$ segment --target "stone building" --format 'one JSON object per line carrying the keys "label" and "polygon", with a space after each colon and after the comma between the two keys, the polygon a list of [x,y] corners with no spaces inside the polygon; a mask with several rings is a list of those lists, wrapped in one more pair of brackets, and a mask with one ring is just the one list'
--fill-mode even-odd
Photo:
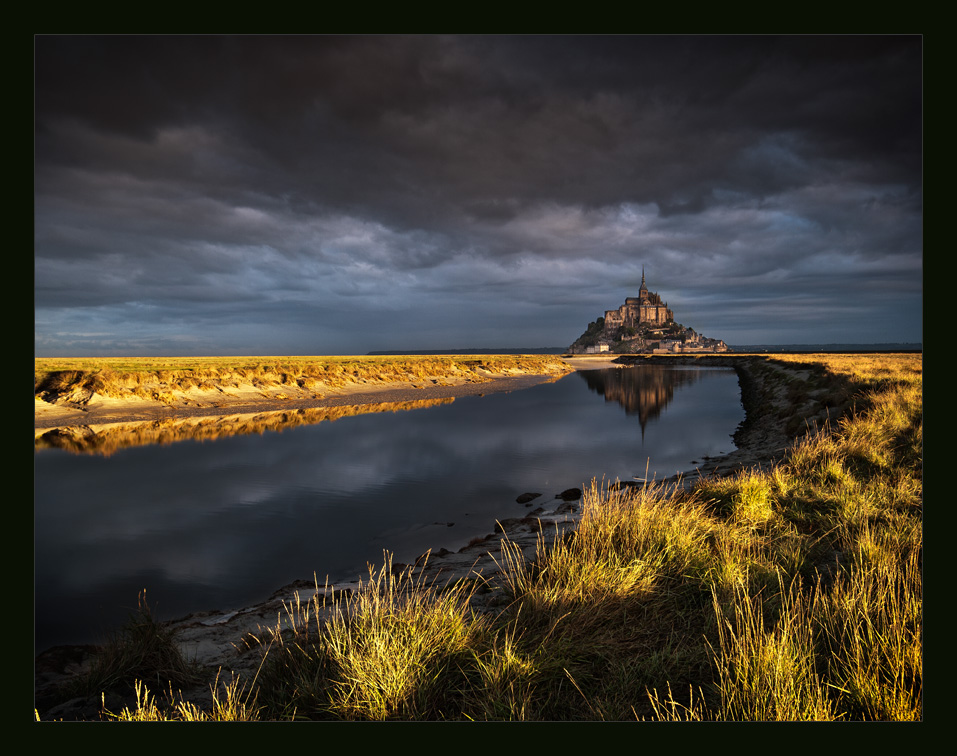
{"label": "stone building", "polygon": [[631,353],[711,353],[729,351],[724,341],[704,337],[693,330],[675,322],[673,312],[657,293],[648,290],[643,269],[640,288],[637,297],[627,297],[624,304],[614,310],[607,310],[603,317],[588,325],[587,330],[568,348],[571,353],[598,353],[602,352]]}
{"label": "stone building", "polygon": [[663,327],[674,320],[673,313],[657,293],[648,291],[643,270],[640,289],[637,297],[627,297],[624,304],[616,310],[609,310],[605,312],[605,326],[606,330],[621,328],[627,329],[632,328],[636,329],[641,325],[656,327]]}

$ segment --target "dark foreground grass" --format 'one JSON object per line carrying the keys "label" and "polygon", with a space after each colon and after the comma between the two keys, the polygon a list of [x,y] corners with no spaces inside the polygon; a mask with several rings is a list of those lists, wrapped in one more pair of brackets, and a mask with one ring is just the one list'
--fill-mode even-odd
{"label": "dark foreground grass", "polygon": [[66,691],[75,695],[100,695],[103,691],[134,687],[137,682],[154,686],[189,686],[201,680],[204,671],[186,660],[180,652],[169,629],[154,619],[143,592],[139,598],[138,607],[123,627],[99,647],[83,675],[71,680]]}
{"label": "dark foreground grass", "polygon": [[[576,531],[554,541],[543,538],[534,561],[507,545],[500,558],[502,571],[498,582],[435,586],[410,571],[394,575],[388,562],[370,576],[362,590],[337,602],[330,619],[318,602],[290,608],[294,627],[262,639],[263,665],[254,684],[234,696],[236,718],[371,720],[920,720],[922,716],[922,397],[920,356],[885,356],[871,367],[845,358],[836,366],[819,359],[831,381],[852,384],[855,410],[829,427],[807,434],[776,467],[703,480],[690,491],[658,485],[623,488],[595,483],[584,494],[582,519]],[[201,718],[201,711],[160,705],[144,691],[144,706],[126,711],[123,718]],[[479,589],[495,611],[478,613],[472,600]]]}

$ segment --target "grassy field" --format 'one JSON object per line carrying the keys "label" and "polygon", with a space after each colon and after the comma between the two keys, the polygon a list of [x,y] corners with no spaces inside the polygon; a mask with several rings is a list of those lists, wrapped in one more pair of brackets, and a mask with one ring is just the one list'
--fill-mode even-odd
{"label": "grassy field", "polygon": [[444,378],[477,382],[488,380],[490,375],[558,373],[569,370],[559,357],[547,355],[458,355],[444,356],[240,357],[104,358],[35,358],[35,395],[42,398],[52,398],[80,391],[91,391],[106,397],[134,396],[141,398],[169,397],[171,392],[249,384],[259,387],[285,386],[317,391],[359,382],[384,383]]}
{"label": "grassy field", "polygon": [[[825,387],[851,400],[847,414],[801,438],[782,461],[770,468],[703,480],[688,490],[658,484],[623,488],[594,483],[585,495],[578,530],[554,542],[542,538],[536,559],[525,559],[518,549],[505,549],[497,582],[463,581],[450,586],[428,584],[411,572],[393,574],[388,563],[370,574],[363,590],[340,598],[327,622],[318,602],[290,608],[295,627],[256,639],[264,660],[255,680],[217,681],[212,705],[202,708],[162,692],[172,687],[150,678],[161,699],[148,690],[142,673],[126,678],[137,689],[138,705],[105,714],[109,719],[580,720],[727,720],[742,721],[921,720],[922,716],[922,367],[921,355],[785,355],[773,359],[817,377],[794,385]],[[795,388],[794,409],[801,411],[800,388]]]}

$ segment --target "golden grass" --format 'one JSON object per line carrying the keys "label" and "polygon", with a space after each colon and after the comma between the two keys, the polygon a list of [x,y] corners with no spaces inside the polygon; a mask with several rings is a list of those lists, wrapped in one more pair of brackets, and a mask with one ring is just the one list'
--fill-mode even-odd
{"label": "golden grass", "polygon": [[271,711],[293,719],[398,719],[445,718],[449,698],[454,698],[464,668],[475,658],[471,650],[481,644],[486,631],[483,621],[473,615],[468,603],[475,584],[461,583],[451,586],[438,586],[410,568],[394,572],[389,556],[380,570],[370,570],[369,580],[328,609],[324,598],[315,597],[308,603],[289,608],[291,631],[277,629],[267,642],[266,663],[262,671],[262,686],[269,691],[261,698]]}
{"label": "golden grass", "polygon": [[665,580],[701,570],[707,561],[708,542],[713,526],[703,504],[696,500],[673,501],[673,491],[661,485],[649,485],[639,489],[604,486],[593,480],[583,497],[582,514],[575,533],[551,543],[542,537],[536,562],[528,562],[515,550],[506,550],[504,571],[510,591],[523,602],[525,608],[555,609],[561,612],[583,608],[589,612],[594,605],[627,599],[653,592]]}
{"label": "golden grass", "polygon": [[[922,546],[922,377],[920,356],[905,355],[883,360],[872,357],[829,356],[818,363],[857,386],[856,409],[831,427],[800,439],[783,462],[771,471],[749,471],[730,479],[704,481],[696,493],[713,500],[717,511],[729,512],[728,525],[741,524],[736,506],[758,491],[775,515],[749,544],[762,544],[780,587],[757,582],[740,568],[733,595],[717,581],[712,587],[719,624],[716,654],[720,703],[715,716],[722,719],[848,719],[919,720],[922,716],[922,591],[920,561]],[[786,558],[779,544],[791,542],[791,558]],[[781,539],[788,530],[795,537]]]}
{"label": "golden grass", "polygon": [[716,661],[717,685],[721,692],[719,708],[713,718],[726,721],[830,721],[837,718],[837,707],[817,669],[813,610],[797,582],[785,587],[782,576],[775,599],[780,602],[776,619],[767,620],[763,595],[752,595],[743,584],[738,586],[728,609],[715,593],[714,609],[718,622]]}
{"label": "golden grass", "polygon": [[769,357],[775,361],[786,364],[808,365],[825,370],[833,374],[845,376],[872,383],[888,379],[908,383],[920,380],[922,375],[922,353],[882,353],[860,354],[824,353],[810,353],[808,354],[774,354]]}
{"label": "golden grass", "polygon": [[260,709],[257,705],[254,690],[248,690],[239,677],[234,676],[227,682],[220,683],[219,674],[210,686],[212,705],[204,708],[185,700],[170,689],[164,701],[158,700],[140,680],[135,683],[135,705],[122,708],[117,714],[104,707],[103,714],[107,720],[126,722],[161,721],[192,722],[250,722],[259,720]]}
{"label": "golden grass", "polygon": [[72,371],[91,373],[109,371],[120,375],[182,373],[213,376],[234,373],[238,375],[333,373],[338,374],[353,370],[389,373],[407,371],[413,373],[433,374],[438,369],[460,368],[485,368],[499,370],[557,366],[561,361],[559,357],[550,355],[465,355],[443,356],[408,355],[404,356],[316,356],[196,357],[68,358],[35,358],[35,374]]}
{"label": "golden grass", "polygon": [[249,386],[274,392],[271,398],[279,398],[285,388],[287,397],[305,394],[321,398],[322,392],[357,384],[408,384],[417,382],[444,385],[485,382],[495,377],[514,375],[560,375],[572,370],[559,357],[550,355],[458,355],[452,356],[246,357],[106,358],[35,358],[35,396],[50,401],[66,395],[77,401],[88,401],[92,394],[115,398],[134,398],[173,403],[185,392],[195,389],[204,391],[225,390]]}

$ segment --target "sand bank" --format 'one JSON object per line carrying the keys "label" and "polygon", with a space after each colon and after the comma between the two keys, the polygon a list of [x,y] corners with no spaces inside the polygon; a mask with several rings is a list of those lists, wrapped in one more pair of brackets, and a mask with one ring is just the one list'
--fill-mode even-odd
{"label": "sand bank", "polygon": [[485,364],[462,369],[463,357],[402,380],[381,379],[375,376],[345,376],[333,383],[311,382],[302,386],[289,382],[254,380],[204,381],[202,385],[179,388],[158,384],[145,391],[115,393],[79,390],[58,393],[40,392],[35,396],[35,428],[38,435],[52,428],[160,421],[176,419],[320,408],[437,400],[517,390],[557,379],[574,370],[599,368],[613,364],[614,354],[592,357],[535,359],[515,366],[492,359]]}

